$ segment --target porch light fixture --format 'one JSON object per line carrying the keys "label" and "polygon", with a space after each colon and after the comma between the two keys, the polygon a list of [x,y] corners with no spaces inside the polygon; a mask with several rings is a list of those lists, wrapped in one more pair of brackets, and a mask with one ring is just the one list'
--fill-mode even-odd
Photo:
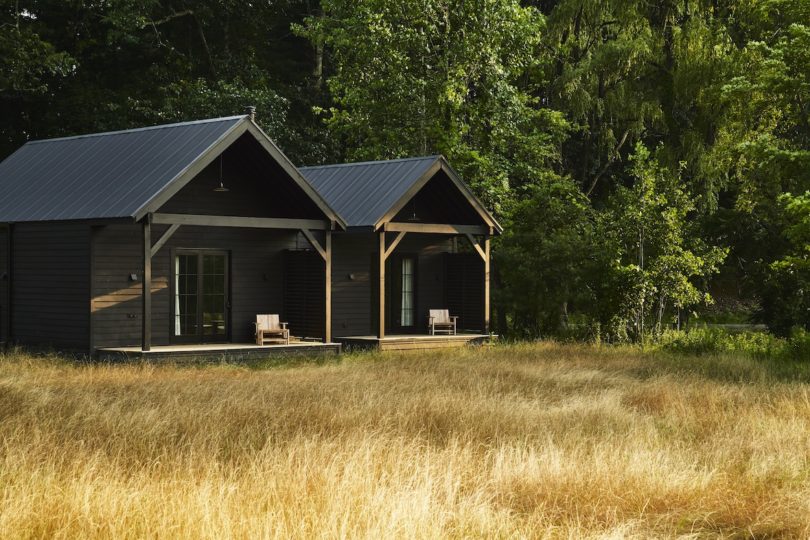
{"label": "porch light fixture", "polygon": [[407,221],[412,222],[416,222],[420,221],[420,219],[416,211],[416,205],[415,201],[411,201],[411,214],[407,219]]}
{"label": "porch light fixture", "polygon": [[219,157],[219,163],[220,167],[219,174],[219,185],[213,189],[214,192],[227,192],[231,191],[224,185],[223,168],[223,158],[222,153]]}

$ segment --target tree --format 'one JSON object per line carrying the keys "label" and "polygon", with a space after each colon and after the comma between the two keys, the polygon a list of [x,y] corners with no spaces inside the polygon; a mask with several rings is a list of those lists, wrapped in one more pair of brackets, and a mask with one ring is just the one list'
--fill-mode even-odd
{"label": "tree", "polygon": [[787,193],[780,196],[779,203],[783,213],[784,233],[790,247],[783,257],[769,264],[764,283],[765,292],[759,316],[762,321],[766,322],[773,331],[781,335],[787,335],[798,326],[810,331],[810,190],[797,197]]}
{"label": "tree", "polygon": [[613,334],[620,335],[624,332],[615,325],[626,324],[630,336],[641,340],[649,329],[660,335],[668,307],[675,308],[679,312],[712,300],[706,289],[706,279],[716,272],[727,254],[727,249],[705,245],[690,225],[689,215],[695,210],[695,202],[684,189],[679,177],[673,174],[641,143],[637,143],[631,159],[631,173],[635,180],[631,188],[620,187],[611,199],[608,210],[601,217],[601,237],[618,252],[610,269],[618,277],[613,281],[624,284],[617,288],[623,292],[623,298],[611,298],[616,311],[612,318]]}
{"label": "tree", "polygon": [[448,0],[325,0],[322,4],[322,16],[309,18],[298,31],[316,43],[324,43],[333,68],[327,82],[334,105],[322,111],[329,131],[341,141],[347,159],[379,159],[438,153],[445,154],[488,206],[501,214],[509,198],[509,188],[536,182],[558,158],[558,147],[565,134],[566,124],[559,114],[545,108],[522,88],[519,82],[537,63],[539,37],[543,29],[543,18],[536,9],[520,7],[518,0],[501,2]]}
{"label": "tree", "polygon": [[498,245],[496,263],[503,286],[498,290],[497,309],[507,311],[513,334],[528,337],[561,335],[569,331],[569,310],[581,309],[590,302],[588,277],[594,276],[594,214],[587,199],[570,178],[550,177],[544,182],[530,188],[511,209],[503,236]]}

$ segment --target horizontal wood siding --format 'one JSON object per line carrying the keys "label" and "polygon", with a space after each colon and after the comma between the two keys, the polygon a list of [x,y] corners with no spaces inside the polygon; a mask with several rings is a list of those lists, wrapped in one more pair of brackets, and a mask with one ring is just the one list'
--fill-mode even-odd
{"label": "horizontal wood siding", "polygon": [[81,224],[50,223],[22,223],[14,225],[13,232],[12,336],[14,341],[25,345],[50,346],[66,349],[88,351],[89,344],[90,225]]}
{"label": "horizontal wood siding", "polygon": [[484,323],[484,264],[480,256],[476,253],[446,254],[445,265],[447,287],[446,288],[446,305],[452,314],[459,317],[458,324],[460,330],[468,330],[483,331]]}
{"label": "horizontal wood siding", "polygon": [[[283,256],[285,250],[301,247],[302,243],[296,231],[182,226],[154,257],[152,263],[153,322],[152,337],[154,345],[170,345],[173,325],[170,281],[173,249],[213,249],[229,251],[230,257],[231,295],[231,340],[235,342],[253,342],[253,323],[257,313],[283,313]],[[141,317],[141,285],[140,224],[106,226],[98,231],[94,248],[93,325],[95,332],[95,348],[135,346],[140,345]],[[154,226],[152,238],[153,243],[160,237],[167,227]],[[139,279],[134,282],[129,278],[134,273]]]}
{"label": "horizontal wood siding", "polygon": [[[251,135],[245,135],[226,151],[221,158],[214,161],[163,205],[158,212],[171,213],[257,217],[324,219],[324,214],[308,196],[259,145]],[[222,184],[229,191],[214,191],[220,184],[220,164],[222,168]]]}
{"label": "horizontal wood siding", "polygon": [[0,226],[0,343],[6,342],[8,337],[5,335],[7,331],[7,326],[8,308],[7,304],[8,300],[8,285],[9,273],[7,252],[8,242],[8,233],[5,226]]}
{"label": "horizontal wood siding", "polygon": [[[370,335],[376,333],[377,275],[377,234],[340,233],[333,235],[333,271],[332,275],[333,335],[337,337],[344,336]],[[444,254],[452,250],[454,241],[446,235],[431,235],[408,233],[393,253],[407,253],[417,255],[417,333],[427,332],[427,309],[444,307]],[[389,233],[388,242],[392,242],[395,235]]]}
{"label": "horizontal wood siding", "polygon": [[324,319],[325,313],[325,281],[324,277],[325,267],[324,260],[319,253],[312,251],[289,250],[284,253],[284,316],[294,334],[300,337],[323,338],[325,327]]}
{"label": "horizontal wood siding", "polygon": [[397,247],[395,252],[417,254],[417,262],[416,333],[426,333],[428,325],[428,309],[446,309],[444,291],[445,287],[444,254],[450,252],[453,248],[453,239],[444,235],[432,235],[409,233]]}
{"label": "horizontal wood siding", "polygon": [[372,325],[372,290],[374,290],[372,282],[372,257],[377,251],[375,234],[359,234],[337,233],[333,235],[332,290],[332,328],[333,336],[367,335],[377,331]]}

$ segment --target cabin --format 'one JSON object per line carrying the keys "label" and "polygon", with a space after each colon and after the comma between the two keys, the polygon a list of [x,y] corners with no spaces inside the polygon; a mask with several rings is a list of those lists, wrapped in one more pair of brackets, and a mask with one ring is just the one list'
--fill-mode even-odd
{"label": "cabin", "polygon": [[[489,339],[489,239],[502,230],[441,156],[352,164],[297,168],[259,127],[251,111],[245,115],[30,142],[0,164],[0,343],[49,348],[102,358],[245,358],[285,353],[336,354],[343,346],[399,349],[454,346]],[[255,344],[257,315],[275,314],[288,325],[289,338],[282,343]],[[429,309],[447,309],[458,325],[455,334],[429,335]]]}
{"label": "cabin", "polygon": [[[453,346],[489,339],[490,289],[490,240],[501,228],[441,155],[415,158],[300,168],[306,179],[346,224],[346,228],[333,235],[332,292],[332,332],[336,341],[349,346],[369,346],[385,349],[428,348]],[[446,309],[457,318],[458,332],[454,335],[428,335],[430,309]]]}

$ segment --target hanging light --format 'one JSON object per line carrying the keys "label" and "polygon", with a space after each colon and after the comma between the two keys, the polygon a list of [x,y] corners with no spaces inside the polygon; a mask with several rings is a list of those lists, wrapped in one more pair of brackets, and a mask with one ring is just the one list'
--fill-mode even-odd
{"label": "hanging light", "polygon": [[416,222],[420,221],[420,219],[416,211],[416,203],[412,199],[411,204],[411,214],[407,219],[407,221],[412,222]]}
{"label": "hanging light", "polygon": [[223,156],[222,153],[219,157],[219,166],[220,164],[219,173],[219,185],[213,189],[214,192],[229,192],[229,188],[224,185],[223,168]]}

